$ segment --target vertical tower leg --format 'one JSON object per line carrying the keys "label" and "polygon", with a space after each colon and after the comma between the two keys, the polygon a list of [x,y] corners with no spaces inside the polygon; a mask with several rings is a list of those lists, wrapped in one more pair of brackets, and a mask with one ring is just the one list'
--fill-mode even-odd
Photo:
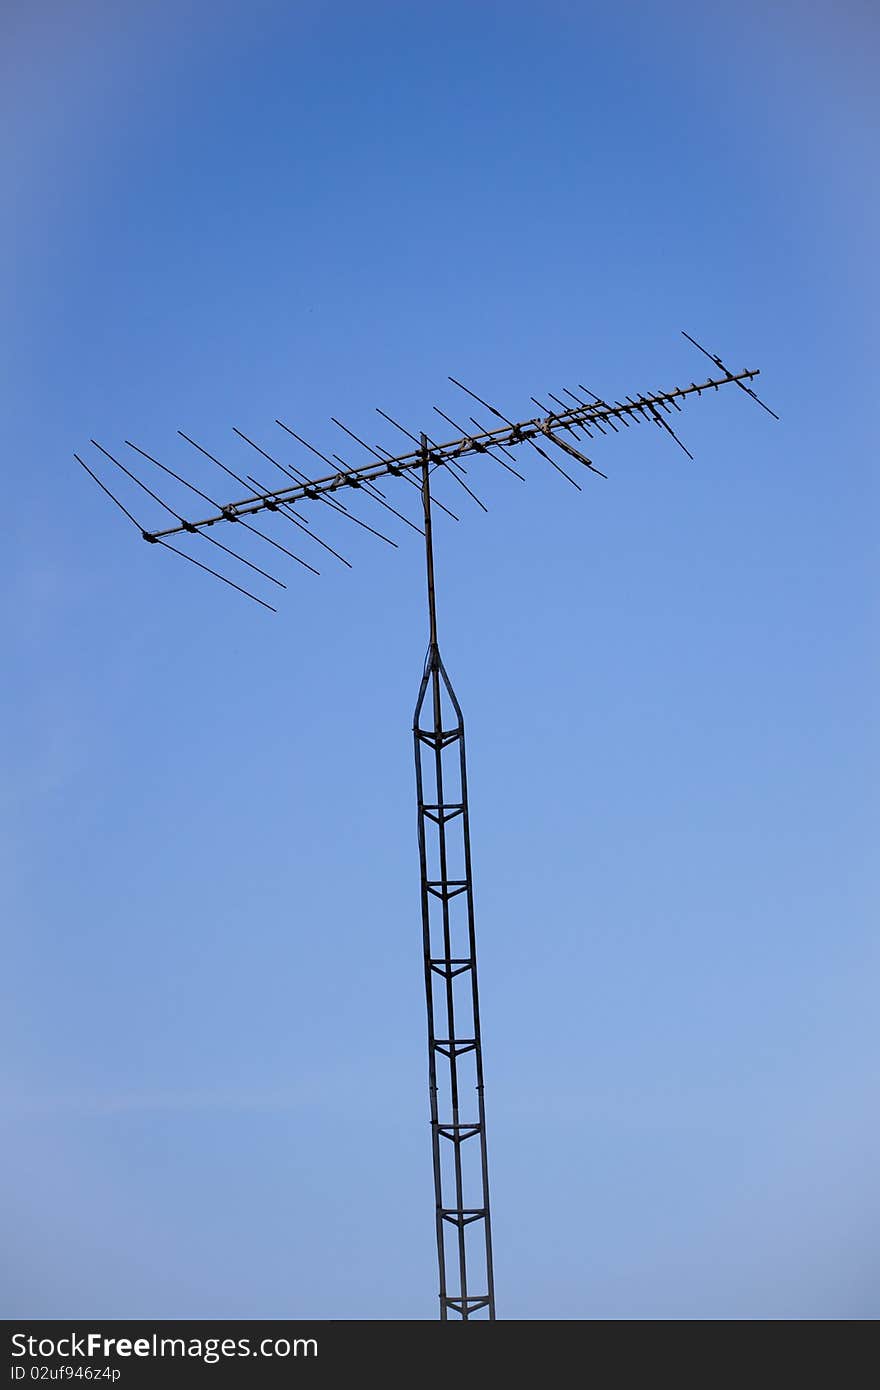
{"label": "vertical tower leg", "polygon": [[424,967],[427,1008],[429,1084],[439,1278],[440,1319],[495,1316],[482,1060],[468,812],[464,727],[461,709],[440,657],[436,638],[427,453],[424,441],[423,498],[425,510],[431,638],[413,722],[417,787]]}

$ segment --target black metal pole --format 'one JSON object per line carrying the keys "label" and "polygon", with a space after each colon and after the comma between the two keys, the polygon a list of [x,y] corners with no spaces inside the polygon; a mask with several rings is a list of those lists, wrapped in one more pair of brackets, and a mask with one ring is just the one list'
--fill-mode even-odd
{"label": "black metal pole", "polygon": [[[417,791],[424,967],[427,1010],[429,1085],[439,1278],[439,1318],[484,1316],[495,1318],[487,1155],[463,716],[438,650],[430,487],[430,458],[426,436],[421,437],[421,467],[429,620],[429,645],[413,723]],[[468,1108],[468,1081],[476,1099],[476,1119]],[[430,683],[432,700],[425,702]],[[427,702],[428,722],[422,723]],[[482,1225],[482,1239],[475,1235]]]}

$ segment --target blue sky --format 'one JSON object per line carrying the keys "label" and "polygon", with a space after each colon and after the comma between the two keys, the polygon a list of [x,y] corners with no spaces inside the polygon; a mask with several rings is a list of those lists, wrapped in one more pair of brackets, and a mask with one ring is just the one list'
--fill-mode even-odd
{"label": "blue sky", "polygon": [[175,434],[182,428],[238,468],[233,425],[302,464],[275,417],[338,449],[331,414],[387,443],[377,404],[417,429],[461,408],[449,372],[521,418],[537,395],[582,381],[609,397],[701,378],[705,368],[680,328],[759,378],[779,425],[733,389],[690,405],[678,424],[695,462],[648,428],[603,440],[593,456],[610,477],[575,492],[528,461],[529,487],[496,470],[478,488],[491,510],[437,523],[440,642],[467,719],[499,1316],[512,1318],[877,1317],[878,1223],[875,636],[876,108],[869,77],[878,24],[868,5],[596,6],[551,4],[14,5],[0,21],[5,500],[2,1061],[3,1308],[7,1316],[432,1318],[435,1284],[410,723],[426,638],[419,538],[398,525],[399,552],[331,528],[356,568],[294,574],[275,618],[141,542],[72,461],[94,435],[114,451],[129,437],[210,489],[219,485]]}

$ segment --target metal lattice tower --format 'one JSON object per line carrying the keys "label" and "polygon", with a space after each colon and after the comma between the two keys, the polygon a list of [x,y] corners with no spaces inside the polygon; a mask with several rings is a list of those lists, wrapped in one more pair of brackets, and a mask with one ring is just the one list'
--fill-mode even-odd
{"label": "metal lattice tower", "polygon": [[[422,435],[422,487],[429,617],[429,646],[413,722],[417,793],[423,939],[428,1029],[428,1063],[441,1319],[453,1312],[466,1320],[483,1307],[494,1320],[495,1312],[486,1134],[463,715],[440,655],[437,632],[428,444]],[[476,1293],[472,1281],[476,1270],[480,1273]]]}
{"label": "metal lattice tower", "polygon": [[[249,472],[243,477],[180,430],[180,437],[248,492],[244,498],[223,504],[166,464],[128,440],[127,447],[215,509],[199,520],[189,520],[94,439],[91,443],[101,456],[168,513],[175,524],[148,530],[78,453],[74,457],[149,543],[172,551],[264,608],[276,611],[266,600],[174,544],[172,538],[199,537],[279,589],[287,584],[211,534],[215,526],[257,538],[316,575],[315,565],[252,523],[263,514],[294,524],[303,539],[350,568],[349,560],[315,532],[305,509],[314,507],[327,520],[350,522],[392,547],[398,543],[350,510],[351,496],[370,500],[423,536],[425,548],[429,643],[413,720],[421,887],[421,913],[428,1034],[428,1071],[441,1319],[495,1318],[495,1305],[482,1056],[463,714],[439,651],[434,573],[434,515],[437,510],[459,520],[436,492],[437,477],[452,479],[484,511],[488,510],[472,488],[466,464],[489,459],[523,482],[526,478],[512,465],[516,449],[525,444],[579,491],[582,486],[548,449],[600,477],[606,477],[583,451],[582,442],[646,420],[662,428],[689,454],[667,419],[691,398],[733,383],[777,419],[750,386],[758,370],[732,372],[685,333],[721,374],[703,382],[608,402],[584,387],[549,397],[556,410],[531,397],[542,414],[516,423],[453,378],[449,379],[501,423],[488,429],[470,414],[468,430],[435,406],[435,411],[459,433],[449,442],[439,443],[423,432],[417,436],[382,411],[383,419],[407,436],[415,447],[400,455],[367,443],[334,418],[333,422],[372,456],[367,464],[351,465],[338,454],[329,457],[280,420],[275,423],[332,470],[313,478],[235,429],[238,439],[284,476],[283,486],[273,489]],[[391,504],[377,482],[400,479],[419,490],[421,525]]]}

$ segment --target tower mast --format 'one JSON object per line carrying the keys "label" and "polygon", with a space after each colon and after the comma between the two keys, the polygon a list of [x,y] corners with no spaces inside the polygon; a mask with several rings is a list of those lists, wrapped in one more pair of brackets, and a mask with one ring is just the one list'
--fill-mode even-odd
{"label": "tower mast", "polygon": [[465,738],[462,711],[440,656],[437,628],[428,440],[421,435],[421,489],[424,523],[429,627],[429,644],[413,722],[421,883],[421,907],[427,1013],[429,1094],[439,1277],[440,1319],[448,1320],[450,1313],[466,1320],[479,1313],[495,1319],[487,1150],[467,790]]}

